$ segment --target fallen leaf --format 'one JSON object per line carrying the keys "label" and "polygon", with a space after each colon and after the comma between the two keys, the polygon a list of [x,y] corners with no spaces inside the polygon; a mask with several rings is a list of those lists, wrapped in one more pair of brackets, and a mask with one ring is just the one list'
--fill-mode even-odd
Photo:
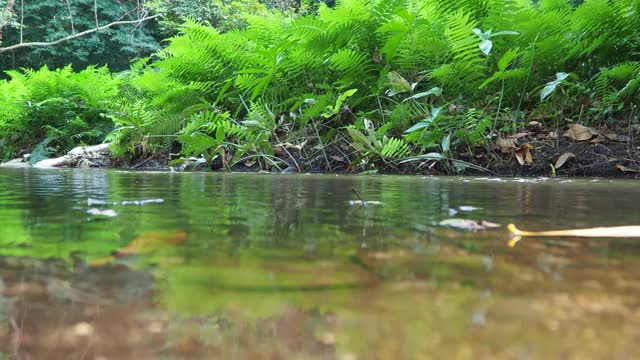
{"label": "fallen leaf", "polygon": [[93,334],[94,333],[94,329],[92,325],[88,323],[84,322],[80,322],[73,326],[73,331],[74,335],[79,336],[89,336]]}
{"label": "fallen leaf", "polygon": [[330,158],[336,161],[341,162],[345,162],[345,161],[344,157],[339,156],[335,155],[332,155]]}
{"label": "fallen leaf", "polygon": [[541,125],[540,122],[536,121],[532,121],[528,123],[528,126],[533,128],[538,127]]}
{"label": "fallen leaf", "polygon": [[549,132],[549,137],[552,139],[558,139],[559,137],[559,133],[556,131],[551,131],[553,132]]}
{"label": "fallen leaf", "polygon": [[525,161],[528,165],[532,165],[533,163],[533,161],[531,151],[533,148],[530,144],[526,144],[524,145],[525,153]]}
{"label": "fallen leaf", "polygon": [[292,148],[300,150],[307,144],[308,140],[306,140],[296,145],[289,142],[285,142],[278,144],[274,145],[277,147],[281,147]]}
{"label": "fallen leaf", "polygon": [[459,206],[459,210],[468,212],[469,211],[481,210],[483,208],[471,206]]}
{"label": "fallen leaf", "polygon": [[187,240],[188,238],[187,233],[181,230],[177,230],[173,231],[169,231],[147,232],[142,234],[134,239],[125,247],[113,252],[112,256],[117,257],[147,253],[162,249],[171,248]]}
{"label": "fallen leaf", "polygon": [[558,158],[554,166],[555,169],[559,169],[560,168],[571,158],[575,157],[575,154],[574,154],[570,152],[565,152]]}
{"label": "fallen leaf", "polygon": [[495,228],[500,227],[500,224],[490,222],[482,220],[478,221],[466,219],[447,219],[439,222],[438,225],[445,227],[449,227],[462,230],[475,231],[483,230],[491,228]]}
{"label": "fallen leaf", "polygon": [[619,170],[623,172],[640,173],[640,170],[632,169],[631,169],[619,164],[620,165],[616,165],[616,166]]}
{"label": "fallen leaf", "polygon": [[497,138],[495,143],[499,148],[502,153],[509,153],[515,151],[517,148],[517,139],[513,138],[508,138],[506,139],[498,137],[500,138]]}
{"label": "fallen leaf", "polygon": [[96,216],[114,217],[118,216],[118,213],[111,209],[107,209],[103,210],[96,208],[91,208],[87,210],[88,214]]}
{"label": "fallen leaf", "polygon": [[369,206],[374,205],[382,205],[382,202],[378,201],[370,201],[354,200],[349,200],[349,205]]}
{"label": "fallen leaf", "polygon": [[573,124],[563,135],[564,137],[568,137],[576,141],[584,141],[589,140],[595,136],[599,134],[599,132],[591,128],[578,124]]}
{"label": "fallen leaf", "polygon": [[523,138],[530,135],[534,135],[533,134],[532,132],[523,132],[519,133],[509,136],[510,139],[518,139]]}
{"label": "fallen leaf", "polygon": [[591,140],[590,142],[595,144],[605,142],[608,140],[601,134]]}
{"label": "fallen leaf", "polygon": [[515,153],[516,158],[520,165],[532,165],[533,163],[532,155],[531,154],[531,150],[534,148],[529,144],[524,144],[521,148],[517,149]]}

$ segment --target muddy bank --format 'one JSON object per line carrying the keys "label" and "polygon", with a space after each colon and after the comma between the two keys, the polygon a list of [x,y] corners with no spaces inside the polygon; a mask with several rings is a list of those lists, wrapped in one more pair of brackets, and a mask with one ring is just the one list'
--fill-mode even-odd
{"label": "muddy bank", "polygon": [[[258,156],[234,163],[233,154],[227,153],[226,159],[219,156],[210,161],[200,158],[182,158],[175,154],[155,154],[128,161],[124,159],[112,158],[104,144],[92,147],[80,147],[59,158],[43,160],[34,165],[29,163],[28,156],[1,164],[0,167],[100,167],[136,170],[260,172],[279,173],[401,174],[406,175],[452,175],[456,174],[506,176],[577,176],[623,178],[640,178],[640,145],[633,137],[623,136],[615,137],[605,132],[594,131],[591,137],[584,136],[578,140],[565,136],[559,136],[540,131],[531,131],[497,139],[489,148],[476,148],[471,154],[468,149],[457,148],[443,158],[416,160],[409,162],[384,160],[378,157],[363,157],[355,152],[346,138],[339,138],[330,144],[321,144],[310,140],[300,144],[283,143],[274,145],[273,159]],[[460,164],[466,168],[460,171]]]}
{"label": "muddy bank", "polygon": [[[418,161],[402,164],[380,161],[371,161],[366,164],[356,164],[356,158],[346,142],[327,146],[324,153],[308,155],[298,149],[276,150],[276,155],[283,160],[278,168],[269,162],[250,160],[225,168],[219,158],[208,164],[198,163],[193,159],[179,170],[255,172],[261,171],[291,173],[332,173],[349,174],[368,173],[414,175],[450,175],[455,174],[507,176],[577,176],[623,178],[640,178],[640,145],[635,141],[631,140],[624,142],[578,142],[562,138],[553,141],[532,139],[526,143],[530,148],[531,163],[519,164],[517,152],[502,152],[499,148],[491,150],[478,149],[472,154],[461,152],[450,158],[464,161],[487,170],[486,171],[470,168],[458,173],[452,171],[449,160],[430,161]],[[177,170],[175,166],[170,166],[171,158],[154,156],[129,163],[114,160],[115,167],[142,170]],[[566,159],[561,164],[557,162],[563,155]]]}

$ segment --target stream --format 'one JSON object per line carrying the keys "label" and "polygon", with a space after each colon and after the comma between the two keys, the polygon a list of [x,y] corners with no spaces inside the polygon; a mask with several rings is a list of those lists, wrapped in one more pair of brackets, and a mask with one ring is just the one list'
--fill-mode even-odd
{"label": "stream", "polygon": [[[640,224],[640,187],[633,180],[445,177],[183,173],[79,170],[0,169],[0,359],[375,359],[635,359],[640,352],[640,242],[636,239],[526,237],[510,248],[507,223],[532,231]],[[500,224],[500,228],[472,231],[440,226],[441,221],[453,219],[480,220]]]}

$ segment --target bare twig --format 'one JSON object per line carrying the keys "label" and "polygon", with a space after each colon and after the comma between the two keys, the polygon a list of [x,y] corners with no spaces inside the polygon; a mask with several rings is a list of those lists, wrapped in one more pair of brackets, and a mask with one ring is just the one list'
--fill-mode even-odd
{"label": "bare twig", "polygon": [[[69,0],[65,0],[65,4],[66,3],[70,18],[72,34],[75,34],[75,26],[72,12],[70,6]],[[25,0],[21,0],[23,1]]]}
{"label": "bare twig", "polygon": [[21,3],[21,10],[20,29],[20,34],[19,32],[20,43],[23,43],[23,38],[24,20],[24,0],[21,0],[20,5]]}
{"label": "bare twig", "polygon": [[28,42],[14,45],[2,48],[0,48],[0,53],[15,50],[20,48],[29,47],[40,47],[51,46],[55,45],[96,32],[102,30],[118,25],[135,24],[141,23],[155,18],[159,17],[159,15],[154,15],[143,18],[135,20],[125,21],[117,21],[92,29],[88,30],[53,41],[49,42]]}
{"label": "bare twig", "polygon": [[99,28],[98,14],[97,5],[97,0],[94,0],[94,11],[95,19],[96,29]]}

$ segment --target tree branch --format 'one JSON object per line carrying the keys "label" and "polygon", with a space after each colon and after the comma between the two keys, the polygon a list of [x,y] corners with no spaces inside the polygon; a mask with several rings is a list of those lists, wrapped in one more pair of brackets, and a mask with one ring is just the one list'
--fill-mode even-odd
{"label": "tree branch", "polygon": [[71,35],[54,41],[48,42],[28,42],[14,45],[6,47],[0,48],[0,53],[9,51],[25,47],[40,47],[51,46],[80,37],[105,29],[118,25],[135,24],[141,23],[158,17],[161,15],[155,14],[157,15],[150,16],[135,20],[121,21],[117,21],[101,26]]}

